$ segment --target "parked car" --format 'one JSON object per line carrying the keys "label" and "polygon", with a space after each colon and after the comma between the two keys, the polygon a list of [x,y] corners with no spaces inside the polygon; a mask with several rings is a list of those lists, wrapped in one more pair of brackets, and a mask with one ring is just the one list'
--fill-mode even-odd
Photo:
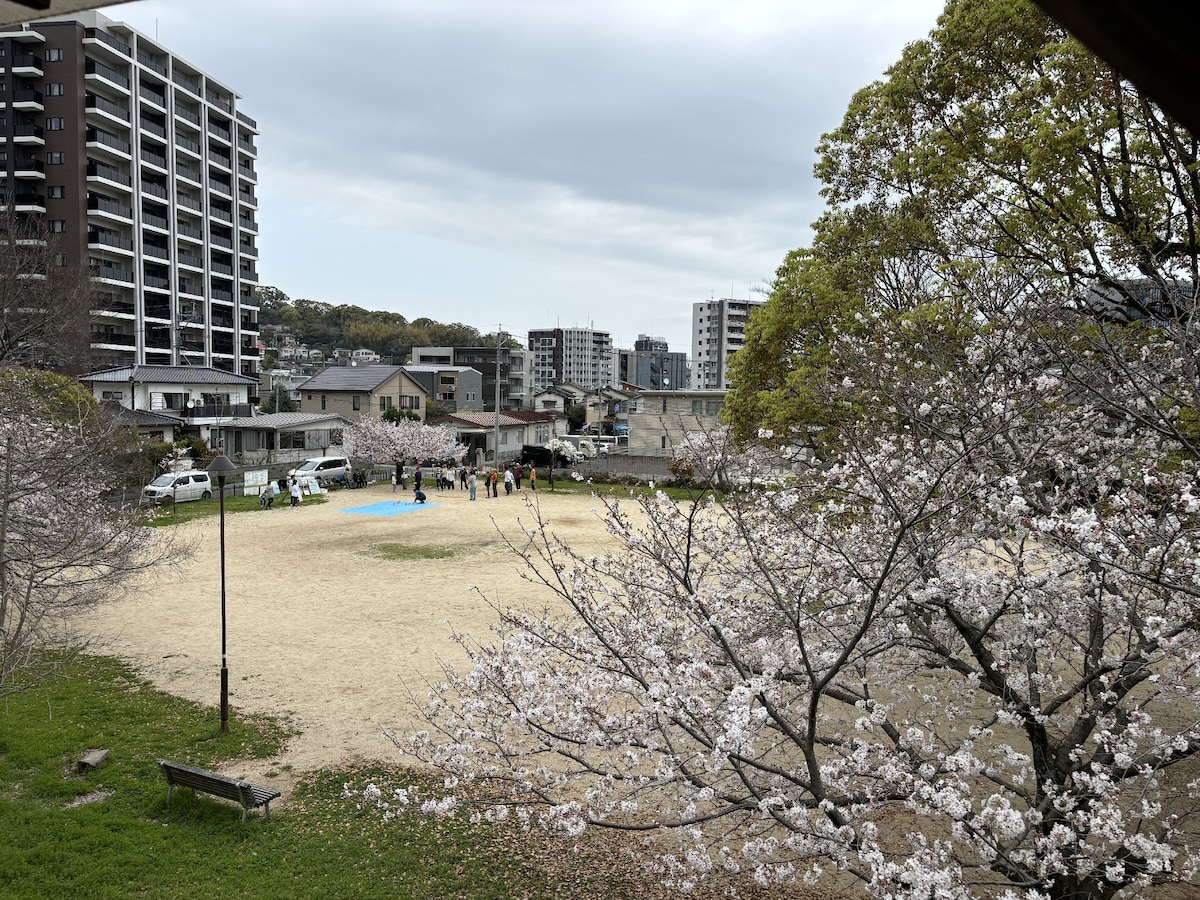
{"label": "parked car", "polygon": [[322,482],[336,481],[344,476],[348,481],[352,471],[350,459],[344,456],[323,456],[308,459],[298,466],[288,472],[288,477],[307,478],[316,478]]}
{"label": "parked car", "polygon": [[157,477],[149,484],[144,487],[141,495],[143,503],[157,503],[184,502],[212,498],[212,483],[207,470],[188,470],[181,472],[166,473]]}

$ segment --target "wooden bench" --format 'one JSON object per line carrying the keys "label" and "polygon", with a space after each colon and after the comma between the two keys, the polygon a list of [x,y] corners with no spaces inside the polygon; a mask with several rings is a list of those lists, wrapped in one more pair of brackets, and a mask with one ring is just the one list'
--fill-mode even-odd
{"label": "wooden bench", "polygon": [[158,764],[168,784],[168,805],[175,786],[186,787],[240,803],[243,809],[241,820],[245,823],[249,810],[263,805],[265,814],[269,816],[269,801],[281,796],[280,792],[269,788],[253,785],[247,782],[202,769],[159,759]]}

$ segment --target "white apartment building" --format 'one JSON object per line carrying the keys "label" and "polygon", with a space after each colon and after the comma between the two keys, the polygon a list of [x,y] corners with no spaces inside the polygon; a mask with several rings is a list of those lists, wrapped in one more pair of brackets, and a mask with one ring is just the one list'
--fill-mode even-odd
{"label": "white apartment building", "polygon": [[232,89],[133,28],[92,12],[0,30],[0,169],[6,209],[22,226],[42,227],[59,250],[52,264],[89,268],[97,288],[91,345],[93,368],[133,365],[198,365],[255,377],[259,367],[257,281],[256,123],[237,108],[239,97]]}
{"label": "white apartment building", "polygon": [[613,344],[610,333],[589,328],[556,328],[554,329],[532,330],[528,333],[528,348],[532,357],[534,389],[535,393],[557,384],[570,383],[591,389],[613,386],[615,373]]}
{"label": "white apartment building", "polygon": [[728,364],[730,359],[744,343],[746,326],[752,310],[764,304],[760,301],[722,299],[693,303],[691,389],[700,391],[726,390],[728,386]]}

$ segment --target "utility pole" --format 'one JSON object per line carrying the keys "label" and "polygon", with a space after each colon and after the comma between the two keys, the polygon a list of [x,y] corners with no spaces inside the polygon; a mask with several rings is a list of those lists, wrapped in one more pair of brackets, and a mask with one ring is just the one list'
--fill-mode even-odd
{"label": "utility pole", "polygon": [[498,323],[498,328],[496,342],[496,348],[495,409],[494,462],[498,472],[499,469],[500,427],[500,414],[501,392],[500,380],[501,376],[501,357],[502,323]]}

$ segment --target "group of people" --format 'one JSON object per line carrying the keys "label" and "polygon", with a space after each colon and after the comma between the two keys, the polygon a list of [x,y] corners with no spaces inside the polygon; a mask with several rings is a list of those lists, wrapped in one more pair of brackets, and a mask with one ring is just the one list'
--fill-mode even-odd
{"label": "group of people", "polygon": [[[302,505],[303,488],[299,480],[295,475],[288,478],[281,478],[278,483],[278,492],[288,494],[291,508]],[[263,485],[259,492],[260,507],[266,509],[272,509],[277,491],[274,482]]]}
{"label": "group of people", "polygon": [[[503,466],[503,475],[496,469],[485,470],[481,475],[477,475],[475,468],[470,469],[467,479],[470,500],[476,500],[477,484],[478,478],[482,477],[486,497],[499,497],[500,483],[503,483],[505,494],[510,495],[516,490],[521,490],[522,480],[527,472],[521,464]],[[536,492],[536,468],[532,467],[528,470],[530,489]]]}
{"label": "group of people", "polygon": [[[528,474],[530,490],[536,491],[536,467],[525,468],[521,463],[506,465],[501,470],[493,469],[479,470],[475,467],[437,467],[433,476],[438,491],[456,489],[456,484],[469,492],[469,500],[476,500],[479,481],[483,482],[486,497],[499,497],[501,483],[506,495],[511,495],[515,489],[520,492],[523,480]],[[414,501],[421,504],[427,501],[427,495],[423,489],[424,475],[418,466],[413,473]],[[406,475],[402,469],[397,469],[391,478],[393,494],[398,488],[406,488]]]}

